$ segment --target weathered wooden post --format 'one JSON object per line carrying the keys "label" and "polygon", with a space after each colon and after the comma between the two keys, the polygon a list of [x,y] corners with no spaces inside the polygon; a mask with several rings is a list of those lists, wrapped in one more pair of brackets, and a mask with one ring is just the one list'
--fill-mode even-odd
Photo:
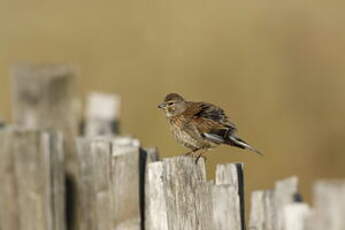
{"label": "weathered wooden post", "polygon": [[292,177],[282,180],[276,182],[274,193],[274,203],[277,214],[277,229],[280,230],[284,230],[284,208],[289,204],[291,204],[295,202],[298,195],[298,178],[296,177]]}
{"label": "weathered wooden post", "polygon": [[0,190],[0,230],[19,230],[17,200],[16,189],[15,176],[14,157],[11,151],[10,141],[11,133],[2,129],[0,132],[0,179],[1,183]]}
{"label": "weathered wooden post", "polygon": [[127,229],[129,230],[140,229],[141,224],[140,213],[140,196],[139,192],[140,178],[140,170],[139,166],[140,152],[140,148],[134,144],[123,146],[122,140],[117,142],[116,139],[113,143],[112,159],[111,163],[112,173],[111,184],[112,182],[112,193],[113,199],[115,227],[118,229]]}
{"label": "weathered wooden post", "polygon": [[104,136],[113,136],[119,133],[119,120],[121,100],[119,96],[114,94],[92,93],[88,95],[87,101],[86,114],[84,135],[87,137]]}
{"label": "weathered wooden post", "polygon": [[148,162],[155,159],[156,152],[151,150],[146,151],[140,148],[138,140],[127,137],[118,137],[113,139],[109,138],[79,138],[77,142],[78,146],[78,153],[80,165],[80,198],[79,202],[80,207],[79,228],[85,230],[112,229],[124,230],[141,229],[142,223],[141,203],[143,178],[144,178],[145,168],[141,162],[142,154],[148,154],[144,157]]}
{"label": "weathered wooden post", "polygon": [[[95,169],[93,164],[94,158],[91,149],[91,144],[88,140],[81,138],[77,138],[77,150],[79,166],[78,188],[77,209],[78,209],[77,224],[76,222],[77,229],[83,230],[96,229],[97,218],[95,207],[95,193],[93,184],[94,182],[94,177],[93,177]],[[103,154],[106,155],[106,153]]]}
{"label": "weathered wooden post", "polygon": [[307,204],[303,203],[292,203],[294,204],[289,204],[285,206],[284,211],[284,230],[306,230],[307,226],[306,221],[310,215],[310,208]]}
{"label": "weathered wooden post", "polygon": [[[245,228],[245,212],[244,191],[244,182],[243,163],[229,163],[227,164],[223,164],[217,165],[216,172],[216,185],[228,185],[232,186],[235,190],[235,195],[232,196],[236,196],[236,193],[237,194],[240,204],[240,211],[239,211],[241,219],[241,223],[236,225],[240,225],[241,227],[240,229],[244,230]],[[233,223],[236,221],[232,221]]]}
{"label": "weathered wooden post", "polygon": [[13,113],[12,113],[14,124],[19,127],[31,129],[53,129],[61,131],[64,137],[65,166],[67,173],[66,183],[67,195],[67,203],[68,224],[70,229],[72,229],[76,218],[75,199],[77,196],[77,191],[75,190],[78,170],[76,160],[75,138],[78,134],[79,126],[80,107],[76,106],[79,102],[74,98],[75,90],[75,83],[76,73],[75,69],[68,65],[61,64],[39,65],[21,64],[23,65],[15,65],[12,69],[12,95]]}
{"label": "weathered wooden post", "polygon": [[91,177],[93,179],[95,196],[95,200],[96,220],[96,229],[113,229],[113,221],[112,216],[114,213],[113,202],[111,190],[111,160],[112,156],[111,150],[111,146],[109,142],[102,140],[98,140],[91,143],[91,150],[93,163],[94,173]]}
{"label": "weathered wooden post", "polygon": [[0,180],[2,184],[0,188],[0,230],[65,230],[64,181],[64,160],[62,140],[62,135],[54,132],[30,131],[30,130],[6,128],[5,130],[0,131]]}
{"label": "weathered wooden post", "polygon": [[13,122],[19,127],[35,129],[52,129],[61,130],[64,136],[66,159],[68,169],[75,170],[73,165],[75,154],[74,139],[78,133],[78,117],[76,117],[77,112],[74,110],[75,78],[75,71],[70,65],[31,65],[15,65],[12,69],[12,86]]}
{"label": "weathered wooden post", "polygon": [[212,198],[213,214],[213,219],[214,225],[213,229],[220,230],[226,230],[228,229],[241,230],[245,228],[242,225],[241,217],[240,200],[237,189],[233,186],[228,184],[220,185],[213,186],[211,194]]}
{"label": "weathered wooden post", "polygon": [[275,230],[274,227],[275,227],[274,220],[275,216],[273,202],[273,190],[266,190],[264,191],[254,191],[252,194],[250,218],[249,227],[250,230]]}
{"label": "weathered wooden post", "polygon": [[252,205],[249,225],[249,229],[262,230],[284,230],[284,209],[286,205],[294,203],[298,190],[297,186],[298,182],[297,177],[292,177],[287,179],[283,180],[277,182],[274,190],[258,191],[253,192],[252,197]]}
{"label": "weathered wooden post", "polygon": [[153,230],[176,230],[180,229],[193,230],[224,230],[228,229],[239,230],[243,229],[241,218],[240,198],[239,191],[244,191],[238,183],[238,170],[231,170],[238,167],[236,164],[218,166],[216,182],[206,182],[206,174],[204,161],[200,161],[196,166],[194,159],[182,156],[148,164],[148,168],[146,186],[146,229]]}
{"label": "weathered wooden post", "polygon": [[308,227],[308,230],[322,230],[326,229],[331,230],[341,230],[345,229],[345,180],[331,180],[327,181],[319,181],[315,184],[314,189],[314,202],[315,206],[312,211],[312,213],[307,223]]}
{"label": "weathered wooden post", "polygon": [[202,160],[196,165],[193,159],[189,157],[175,157],[177,158],[165,159],[162,161],[152,163],[148,165],[146,189],[146,211],[145,220],[146,222],[145,229],[156,230],[175,230],[179,229],[192,230],[199,229],[198,224],[198,213],[197,206],[195,201],[198,188],[201,184],[206,182],[206,175],[204,161]]}

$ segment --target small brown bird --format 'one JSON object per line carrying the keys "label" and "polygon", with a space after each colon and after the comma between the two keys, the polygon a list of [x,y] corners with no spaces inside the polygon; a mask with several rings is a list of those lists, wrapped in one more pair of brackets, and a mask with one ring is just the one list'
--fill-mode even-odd
{"label": "small brown bird", "polygon": [[261,153],[253,147],[235,135],[236,127],[228,118],[222,109],[212,104],[201,102],[193,102],[185,100],[183,97],[176,93],[170,93],[165,98],[163,102],[157,107],[164,111],[169,123],[172,132],[179,143],[192,150],[185,155],[191,155],[196,157],[196,163],[203,153],[221,144],[233,146],[243,149],[246,149],[257,153],[261,155]]}

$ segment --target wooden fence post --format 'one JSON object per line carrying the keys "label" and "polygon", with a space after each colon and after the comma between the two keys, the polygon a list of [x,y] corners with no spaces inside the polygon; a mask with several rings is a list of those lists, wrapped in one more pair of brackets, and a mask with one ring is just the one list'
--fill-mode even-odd
{"label": "wooden fence post", "polygon": [[206,182],[206,173],[203,159],[196,165],[194,160],[189,157],[175,157],[177,158],[165,159],[162,161],[152,163],[148,165],[145,200],[146,200],[146,213],[145,218],[146,222],[145,229],[150,230],[176,230],[180,229],[189,230],[194,230],[199,229],[198,224],[198,207],[195,201],[197,195],[196,193],[198,188],[201,184]]}
{"label": "wooden fence post", "polygon": [[112,176],[112,192],[115,217],[115,230],[136,230],[143,229],[144,225],[144,206],[145,202],[144,198],[145,190],[145,181],[147,165],[152,162],[156,161],[158,158],[158,153],[156,149],[144,149],[140,148],[140,142],[136,139],[125,137],[116,137],[112,142],[112,160],[111,164]]}
{"label": "wooden fence post", "polygon": [[18,216],[17,205],[17,195],[15,179],[15,175],[14,156],[11,150],[11,134],[13,134],[7,130],[3,129],[0,132],[0,179],[1,183],[0,190],[0,230],[19,230]]}
{"label": "wooden fence post", "polygon": [[292,177],[282,180],[276,182],[274,193],[274,201],[275,207],[277,214],[277,229],[280,230],[284,230],[284,209],[286,205],[291,204],[295,202],[295,199],[298,194],[298,178],[296,177]]}
{"label": "wooden fence post", "polygon": [[62,140],[62,135],[52,132],[48,132],[21,130],[8,128],[5,130],[1,131],[0,140],[1,144],[0,149],[0,180],[3,184],[0,188],[0,230],[65,230],[64,181],[64,160]]}
{"label": "wooden fence post", "polygon": [[273,210],[271,210],[272,205],[273,201],[273,191],[269,190],[265,190],[267,191],[254,191],[251,196],[251,206],[249,228],[251,230],[274,230],[273,227],[273,219],[272,221]]}
{"label": "wooden fence post", "polygon": [[140,170],[139,166],[140,154],[140,146],[132,145],[123,146],[122,140],[120,141],[115,140],[113,142],[111,167],[112,169],[112,191],[114,211],[115,229],[131,230],[140,229],[141,225],[140,202]]}
{"label": "wooden fence post", "polygon": [[219,230],[228,230],[226,229],[241,230],[245,228],[242,225],[241,217],[240,200],[236,187],[229,185],[225,184],[223,185],[217,185],[212,187],[212,194],[211,192],[212,197],[213,213],[214,229]]}
{"label": "wooden fence post", "polygon": [[[76,142],[77,148],[78,160],[79,166],[77,190],[78,190],[77,205],[78,214],[77,218],[76,229],[83,230],[96,230],[97,217],[94,203],[95,203],[95,193],[93,184],[94,180],[94,158],[91,149],[91,144],[89,140],[82,138],[78,138]],[[104,155],[108,154],[105,151]]]}
{"label": "wooden fence post", "polygon": [[77,111],[74,111],[75,71],[71,66],[65,65],[55,65],[15,65],[12,69],[12,89],[13,119],[14,123],[20,127],[35,129],[52,129],[61,130],[64,136],[66,159],[68,169],[74,167],[73,162],[75,155],[74,139],[78,134],[78,119],[76,116]]}
{"label": "wooden fence post", "polygon": [[226,185],[226,184],[230,185],[234,188],[236,193],[237,193],[240,204],[241,229],[244,230],[245,228],[245,212],[244,191],[244,182],[243,163],[229,163],[227,164],[223,164],[217,165],[216,172],[216,185]]}
{"label": "wooden fence post", "polygon": [[258,191],[253,192],[252,197],[252,205],[251,212],[250,216],[249,229],[262,230],[284,230],[284,207],[289,204],[294,203],[297,192],[297,177],[293,177],[283,180],[277,182],[274,190]]}
{"label": "wooden fence post", "polygon": [[164,187],[163,176],[163,162],[157,162],[149,164],[147,174],[145,194],[145,229],[156,230],[169,230],[167,212],[167,205],[165,199]]}
{"label": "wooden fence post", "polygon": [[284,230],[306,230],[306,221],[310,214],[310,208],[307,204],[303,203],[292,203],[294,204],[289,204],[285,206],[284,211]]}
{"label": "wooden fence post", "polygon": [[221,165],[218,167],[216,183],[212,181],[207,182],[204,162],[201,160],[197,166],[192,158],[181,156],[149,164],[148,169],[146,185],[146,229],[151,230],[176,230],[180,229],[193,230],[227,230],[225,229],[239,230],[243,229],[241,221],[240,199],[239,192],[242,188],[234,181],[239,181],[237,170],[232,170],[233,167],[237,168],[237,164],[229,165]]}
{"label": "wooden fence post", "polygon": [[156,151],[140,149],[139,142],[134,139],[126,137],[118,137],[114,139],[106,138],[79,138],[77,142],[80,167],[80,199],[78,203],[80,212],[79,222],[79,229],[86,230],[99,230],[106,229],[129,230],[140,229],[142,225],[142,200],[143,195],[142,186],[146,166],[146,162],[141,162],[141,158],[145,157],[144,161],[152,162],[156,157]]}
{"label": "wooden fence post", "polygon": [[86,137],[105,136],[113,136],[119,133],[119,124],[120,106],[121,100],[119,96],[114,94],[91,93],[88,97],[87,102],[86,112],[85,127],[85,131],[84,133]]}
{"label": "wooden fence post", "polygon": [[113,229],[113,222],[112,216],[114,213],[112,196],[111,189],[111,145],[105,141],[97,140],[91,143],[91,151],[94,163],[93,165],[94,169],[94,174],[92,175],[94,186],[95,197],[96,223],[96,229]]}
{"label": "wooden fence post", "polygon": [[316,183],[314,187],[314,204],[315,206],[312,211],[312,214],[308,220],[308,230],[322,230],[326,229],[331,230],[345,230],[345,180],[331,180],[327,181],[323,180]]}

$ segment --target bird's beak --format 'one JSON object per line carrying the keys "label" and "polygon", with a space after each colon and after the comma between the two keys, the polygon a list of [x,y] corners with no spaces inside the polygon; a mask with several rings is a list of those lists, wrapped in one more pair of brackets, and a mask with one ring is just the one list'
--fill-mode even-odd
{"label": "bird's beak", "polygon": [[160,109],[162,109],[167,105],[165,103],[162,103],[158,105],[159,110]]}

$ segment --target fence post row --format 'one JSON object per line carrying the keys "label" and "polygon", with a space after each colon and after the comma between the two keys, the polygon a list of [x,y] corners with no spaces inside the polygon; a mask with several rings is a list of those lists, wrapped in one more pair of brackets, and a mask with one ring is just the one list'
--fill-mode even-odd
{"label": "fence post row", "polygon": [[[157,149],[142,149],[139,141],[134,138],[119,136],[119,121],[120,99],[117,95],[93,93],[88,96],[87,101],[83,136],[78,138],[79,120],[81,116],[80,103],[74,98],[75,88],[75,70],[67,65],[17,65],[12,70],[13,90],[13,114],[14,126],[0,124],[0,230],[80,230],[205,230],[245,230],[244,189],[243,163],[221,164],[217,166],[215,181],[206,181],[205,161],[201,160],[196,165],[194,159],[183,156],[159,160]],[[296,176],[277,182],[274,189],[252,192],[250,219],[248,229],[256,230],[345,230],[345,181],[319,181],[314,187],[314,207],[310,207],[301,201],[298,191]],[[65,226],[65,210],[69,226]],[[65,167],[67,174],[67,185],[65,185]],[[63,199],[67,199],[67,208]]]}

